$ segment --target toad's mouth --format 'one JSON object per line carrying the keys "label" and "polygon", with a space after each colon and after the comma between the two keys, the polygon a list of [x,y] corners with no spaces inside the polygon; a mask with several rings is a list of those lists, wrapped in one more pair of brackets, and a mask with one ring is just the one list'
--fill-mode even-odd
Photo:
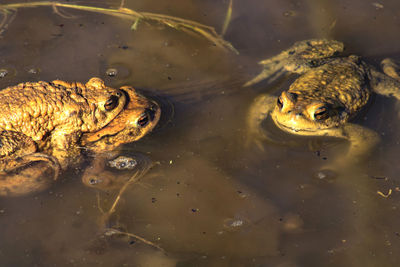
{"label": "toad's mouth", "polygon": [[285,131],[290,132],[296,134],[303,133],[306,135],[311,135],[324,129],[320,128],[296,128],[285,125],[279,122],[274,118],[273,119],[277,127]]}

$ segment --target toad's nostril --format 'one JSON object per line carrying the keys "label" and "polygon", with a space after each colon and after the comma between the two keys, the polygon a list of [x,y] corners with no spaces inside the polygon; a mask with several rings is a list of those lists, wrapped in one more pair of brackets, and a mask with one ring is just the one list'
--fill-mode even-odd
{"label": "toad's nostril", "polygon": [[142,114],[138,120],[137,123],[140,127],[145,127],[149,122],[149,118],[150,120],[148,113],[146,112]]}
{"label": "toad's nostril", "polygon": [[279,109],[282,109],[283,107],[283,103],[281,95],[280,97],[278,97],[277,101],[277,105]]}

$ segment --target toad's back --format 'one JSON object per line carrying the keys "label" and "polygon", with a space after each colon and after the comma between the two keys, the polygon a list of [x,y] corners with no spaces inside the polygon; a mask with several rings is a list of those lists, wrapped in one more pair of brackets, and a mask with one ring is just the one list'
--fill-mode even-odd
{"label": "toad's back", "polygon": [[299,77],[290,87],[288,92],[296,94],[297,100],[297,105],[306,106],[314,102],[324,103],[331,108],[338,110],[343,109],[350,117],[368,103],[371,94],[371,90],[368,85],[368,74],[366,69],[362,64],[357,62],[357,57],[351,57],[343,59],[335,59],[319,67],[311,69]]}
{"label": "toad's back", "polygon": [[33,82],[21,83],[15,86],[8,87],[0,91],[0,129],[21,132],[31,137],[35,140],[40,140],[46,132],[52,131],[57,125],[64,124],[72,124],[77,125],[82,123],[77,116],[72,115],[90,109],[87,100],[82,95],[82,90],[86,90],[85,86],[79,83],[65,84],[55,82],[50,83],[41,81],[39,82]]}

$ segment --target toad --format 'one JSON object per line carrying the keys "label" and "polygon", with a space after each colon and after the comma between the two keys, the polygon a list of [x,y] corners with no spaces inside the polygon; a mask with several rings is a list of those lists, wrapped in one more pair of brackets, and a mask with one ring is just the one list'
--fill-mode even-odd
{"label": "toad", "polygon": [[385,59],[381,62],[382,72],[365,62],[358,56],[338,57],[339,53],[343,51],[344,47],[342,43],[334,40],[314,39],[297,42],[288,49],[273,57],[259,62],[264,67],[260,74],[245,84],[245,86],[250,86],[265,79],[272,81],[286,73],[295,73],[300,75],[294,82],[277,97],[266,93],[256,98],[249,111],[247,120],[250,140],[256,141],[259,145],[261,140],[270,138],[267,131],[261,127],[262,122],[268,117],[272,119],[276,126],[284,131],[295,135],[310,136],[328,136],[346,139],[350,144],[347,154],[335,160],[328,168],[336,170],[343,166],[348,166],[369,153],[379,140],[378,134],[372,130],[353,123],[352,121],[369,102],[374,93],[394,97],[400,100],[400,78],[398,74],[398,67],[392,59]]}
{"label": "toad", "polygon": [[[93,133],[85,133],[82,137],[82,143],[92,154],[92,162],[86,169],[82,175],[82,181],[84,185],[104,191],[118,190],[123,186],[134,176],[139,180],[155,164],[150,158],[143,154],[131,151],[125,152],[121,155],[120,151],[116,147],[123,144],[132,142],[138,135],[137,131],[139,130],[135,121],[141,111],[137,109],[138,102],[131,101],[126,106],[123,112],[114,119],[109,125],[97,132]],[[130,99],[136,98],[134,88],[124,87],[122,89],[127,92]],[[150,119],[158,121],[160,116],[159,112],[149,113]],[[147,104],[143,103],[144,107]]]}
{"label": "toad", "polygon": [[85,84],[74,82],[70,83],[58,80],[47,82],[42,81],[22,83],[15,86],[8,87],[0,91],[0,196],[17,196],[42,190],[48,186],[50,172],[53,171],[53,177],[57,178],[59,172],[65,170],[70,166],[79,163],[83,150],[90,150],[93,154],[112,150],[123,144],[138,140],[152,130],[160,118],[160,108],[156,103],[139,94],[131,87],[125,86],[118,89],[107,87],[100,78],[92,78]]}

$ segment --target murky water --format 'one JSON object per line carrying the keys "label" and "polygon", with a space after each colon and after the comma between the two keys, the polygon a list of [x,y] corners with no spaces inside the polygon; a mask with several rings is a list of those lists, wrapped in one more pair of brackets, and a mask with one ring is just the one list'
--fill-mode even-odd
{"label": "murky water", "polygon": [[[164,251],[154,248],[126,235],[104,235],[105,227],[101,219],[116,197],[116,192],[103,192],[84,186],[81,181],[82,170],[70,170],[47,191],[24,197],[0,199],[0,266],[295,266],[398,266],[400,244],[400,194],[395,188],[400,185],[398,155],[400,151],[398,114],[395,101],[377,96],[362,124],[378,132],[382,140],[373,154],[353,171],[337,177],[319,179],[314,175],[324,163],[347,149],[346,143],[331,139],[299,138],[283,133],[269,125],[277,140],[289,141],[295,145],[264,143],[264,152],[257,147],[245,147],[246,113],[255,96],[262,92],[278,92],[289,85],[293,77],[270,85],[263,83],[252,88],[241,88],[242,84],[260,71],[257,61],[274,55],[296,41],[317,37],[330,37],[344,42],[347,47],[346,53],[357,53],[376,66],[385,56],[400,59],[400,39],[397,35],[400,24],[400,4],[394,0],[381,2],[340,0],[322,1],[234,0],[232,21],[225,36],[240,52],[240,56],[222,50],[205,40],[169,28],[142,23],[136,31],[130,31],[131,23],[118,18],[81,11],[61,9],[73,18],[58,16],[49,7],[21,9],[0,40],[0,67],[8,70],[8,75],[0,79],[1,88],[24,81],[61,79],[69,81],[85,81],[94,76],[102,77],[111,86],[130,84],[159,100],[165,108],[164,118],[155,132],[135,143],[125,146],[126,153],[137,152],[145,154],[158,164],[143,177],[140,183],[130,186],[124,194],[110,222],[124,231],[138,235],[160,246]],[[139,1],[127,0],[125,6],[134,10],[166,14],[193,20],[221,29],[228,1],[184,1]],[[107,76],[109,67],[118,70],[114,77]],[[117,8],[119,1],[96,1],[106,3]],[[387,194],[390,188],[393,193],[385,199],[377,191]]]}

